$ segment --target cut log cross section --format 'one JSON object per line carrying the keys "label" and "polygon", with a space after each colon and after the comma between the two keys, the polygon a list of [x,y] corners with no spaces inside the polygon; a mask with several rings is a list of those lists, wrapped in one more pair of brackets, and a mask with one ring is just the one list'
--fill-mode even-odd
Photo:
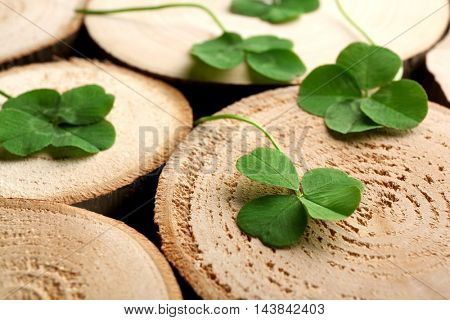
{"label": "cut log cross section", "polygon": [[[167,159],[177,144],[192,128],[192,112],[188,103],[178,91],[164,83],[113,65],[76,59],[71,61],[37,64],[14,68],[0,74],[0,88],[13,96],[29,90],[43,87],[55,89],[62,92],[78,86],[96,83],[115,96],[114,106],[107,118],[114,126],[116,131],[116,142],[111,148],[95,155],[79,158],[53,158],[44,151],[27,158],[13,158],[0,148],[0,198],[22,198],[55,201],[70,204],[92,201],[83,207],[106,213],[113,208],[115,199],[120,198],[115,192],[119,188],[129,185],[138,178],[159,168]],[[1,97],[0,104],[5,100]]]}
{"label": "cut log cross section", "polygon": [[450,103],[450,32],[437,46],[430,51],[426,58],[427,64],[428,69],[434,76],[437,82],[446,96],[448,102]]}
{"label": "cut log cross section", "polygon": [[365,134],[341,136],[328,132],[322,118],[308,114],[298,107],[296,101],[298,87],[270,91],[247,98],[222,111],[242,115],[267,126],[295,164],[301,176],[308,168],[331,167],[340,169],[364,182],[365,188],[361,205],[351,217],[339,222],[310,221],[305,234],[293,248],[275,250],[264,246],[258,239],[248,237],[239,230],[235,221],[236,215],[244,203],[259,196],[282,192],[247,179],[235,169],[235,162],[241,156],[259,146],[271,146],[259,131],[250,130],[247,124],[230,120],[222,120],[200,125],[179,146],[163,170],[158,188],[155,215],[160,231],[164,253],[203,298],[297,299],[441,299],[450,297],[448,244],[450,240],[450,196],[448,187],[450,160],[449,110],[430,102],[427,118],[416,129],[399,132],[385,129]]}
{"label": "cut log cross section", "polygon": [[138,233],[121,222],[87,211],[65,205],[26,200],[0,200],[0,299],[177,299],[181,299],[181,294],[170,266],[155,246]]}
{"label": "cut log cross section", "polygon": [[[91,36],[106,52],[127,64],[152,73],[171,78],[210,82],[234,84],[266,83],[270,80],[255,78],[244,64],[229,71],[220,71],[196,62],[189,53],[193,44],[202,42],[220,35],[221,30],[215,26],[210,16],[195,8],[173,8],[155,11],[122,13],[108,16],[87,16],[85,22]],[[341,50],[351,42],[365,40],[340,14],[334,0],[320,0],[321,6],[317,11],[303,15],[297,20],[283,24],[271,24],[259,19],[231,13],[229,9],[232,0],[197,0],[196,3],[204,4],[216,14],[228,30],[240,33],[244,37],[269,34],[290,39],[294,42],[296,51],[304,62],[308,70],[324,64],[333,63]],[[373,38],[376,43],[394,50],[404,60],[414,57],[428,50],[439,40],[446,28],[449,15],[449,5],[440,0],[400,0],[396,1],[386,0],[342,0],[343,5],[351,17]],[[89,2],[88,9],[108,9],[163,4],[174,2],[171,0],[148,1],[144,0],[123,1],[118,0],[94,0]]]}
{"label": "cut log cross section", "polygon": [[0,44],[0,67],[7,66],[14,64],[50,59],[52,55],[70,51],[70,43],[81,26],[82,20],[82,16],[75,13],[75,9],[84,7],[86,0],[80,0],[2,0],[0,3]]}

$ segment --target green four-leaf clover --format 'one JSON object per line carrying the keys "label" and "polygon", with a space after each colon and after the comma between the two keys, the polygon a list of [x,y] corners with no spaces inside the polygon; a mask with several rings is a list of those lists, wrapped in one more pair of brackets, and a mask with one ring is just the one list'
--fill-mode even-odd
{"label": "green four-leaf clover", "polygon": [[398,129],[410,129],[415,127],[425,118],[428,109],[427,96],[422,87],[412,80],[405,80],[393,81],[401,68],[401,60],[394,52],[382,47],[360,43],[352,43],[339,54],[335,64],[321,66],[313,70],[304,80],[301,86],[298,99],[299,106],[310,113],[324,117],[327,128],[342,133],[360,132],[382,127]]}
{"label": "green four-leaf clover", "polygon": [[27,156],[49,146],[58,147],[74,147],[91,154],[110,148],[115,140],[115,130],[111,123],[103,119],[110,112],[114,102],[114,96],[107,94],[102,87],[95,85],[87,85],[66,91],[61,95],[57,91],[49,89],[38,89],[26,92],[14,98],[10,98],[4,103],[0,112],[0,146],[11,153],[20,156]]}

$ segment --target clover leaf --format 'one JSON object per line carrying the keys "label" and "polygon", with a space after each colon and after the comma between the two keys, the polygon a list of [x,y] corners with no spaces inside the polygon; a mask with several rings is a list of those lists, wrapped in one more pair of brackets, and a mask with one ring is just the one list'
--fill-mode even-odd
{"label": "clover leaf", "polygon": [[402,61],[397,54],[386,48],[375,45],[372,39],[347,13],[339,0],[335,0],[338,9],[346,20],[370,43],[354,42],[342,50],[336,60],[336,64],[317,67],[304,79],[297,101],[299,106],[306,111],[313,114],[325,117],[325,123],[329,129],[342,133],[362,132],[382,127],[397,129],[410,129],[418,126],[425,117],[428,110],[428,98],[422,87],[416,82],[409,80],[400,80],[403,73]]}
{"label": "clover leaf", "polygon": [[302,62],[295,53],[289,50],[281,49],[273,49],[260,53],[249,53],[247,56],[247,62],[251,69],[267,78],[283,82],[291,81],[296,77],[304,73],[306,69]]}
{"label": "clover leaf", "polygon": [[231,11],[238,14],[255,17],[258,17],[263,20],[273,23],[280,23],[289,21],[298,18],[301,14],[310,12],[316,10],[319,6],[319,0],[274,0],[270,1],[258,0],[233,0],[231,7]]}
{"label": "clover leaf", "polygon": [[242,231],[251,236],[259,238],[264,245],[278,248],[290,246],[296,243],[304,232],[308,221],[306,212],[301,203],[295,195],[267,195],[253,200],[245,204],[239,212],[236,220],[239,227]]}
{"label": "clover leaf", "polygon": [[250,153],[239,158],[236,164],[237,169],[245,176],[253,180],[271,185],[287,188],[293,190],[299,190],[299,179],[295,168],[290,159],[282,152],[276,149],[268,148],[258,148]]}
{"label": "clover leaf", "polygon": [[427,113],[428,98],[426,92],[419,84],[414,81],[403,79],[405,80],[396,81],[381,88],[368,99],[364,99],[361,105],[361,110],[373,121],[386,127],[398,129],[410,129],[418,126],[421,121],[423,121]]}
{"label": "clover leaf", "polygon": [[61,95],[61,104],[59,108],[59,113],[62,120],[66,123],[77,125],[92,124],[103,120],[107,114],[111,111],[114,103],[114,96],[110,94],[107,94],[103,88],[97,85],[87,85],[69,90],[65,92]]}
{"label": "clover leaf", "polygon": [[351,44],[344,49],[342,51],[337,58],[336,64],[341,66],[354,77],[361,89],[372,89],[390,83],[393,79],[402,65],[402,62],[399,56],[390,50],[382,47],[358,42]]}
{"label": "clover leaf", "polygon": [[317,67],[304,79],[299,92],[298,103],[301,108],[310,113],[325,117],[325,123],[329,129],[345,134],[355,132],[361,132],[378,128],[385,127],[396,129],[410,129],[416,127],[425,118],[428,108],[427,95],[421,86],[412,80],[394,80],[401,67],[401,59],[393,52],[385,48],[361,43],[353,43],[344,49],[338,56],[336,64]]}
{"label": "clover leaf", "polygon": [[349,176],[345,172],[330,168],[319,168],[308,171],[303,177],[301,183],[303,194],[298,191],[299,180],[292,162],[279,150],[268,148],[258,148],[249,154],[242,156],[237,163],[238,170],[250,179],[269,184],[284,187],[295,191],[296,195],[268,195],[254,199],[245,204],[238,213],[236,221],[240,229],[249,235],[260,239],[263,244],[277,248],[290,246],[296,243],[304,232],[308,221],[307,215],[315,219],[335,221],[345,219],[353,213],[360,203],[363,186],[360,181]]}
{"label": "clover leaf", "polygon": [[294,191],[296,195],[269,195],[257,198],[246,203],[238,213],[236,221],[239,228],[247,234],[260,239],[263,244],[277,248],[290,246],[296,243],[304,232],[308,222],[307,215],[315,219],[335,221],[345,219],[355,211],[361,200],[361,195],[364,189],[363,185],[360,181],[349,176],[344,172],[336,169],[328,168],[320,168],[307,171],[301,181],[302,195],[299,190],[299,181],[295,168],[290,160],[280,150],[268,148],[258,148],[249,154],[242,156],[237,163],[238,170],[250,179],[268,184],[287,188]]}
{"label": "clover leaf", "polygon": [[115,138],[115,131],[113,125],[109,122],[105,120],[102,120],[94,124],[79,126],[74,126],[62,125],[54,131],[54,136],[51,145],[57,147],[75,147],[89,153],[94,154],[110,148],[114,144]]}
{"label": "clover leaf", "polygon": [[298,103],[304,110],[316,115],[324,116],[328,108],[333,104],[347,100],[357,99],[362,97],[362,94],[355,79],[350,74],[346,73],[343,67],[336,65],[325,65],[316,68],[304,79],[300,87],[300,92],[298,98]]}
{"label": "clover leaf", "polygon": [[309,214],[312,218],[324,220],[339,220],[344,219],[353,213],[360,203],[363,186],[360,181],[348,176],[346,173],[339,170],[328,168],[321,168],[308,171],[303,177],[301,183],[303,195],[300,199]]}
{"label": "clover leaf", "polygon": [[327,127],[333,130],[343,134],[351,132],[361,132],[377,128],[381,128],[382,126],[374,122],[362,112],[360,106],[363,100],[350,100],[332,104],[327,110],[325,116],[325,122]]}
{"label": "clover leaf", "polygon": [[108,149],[113,145],[115,138],[115,131],[113,126],[103,118],[110,112],[114,102],[114,97],[106,92],[98,85],[87,85],[67,91],[61,95],[56,90],[46,89],[39,89],[26,92],[14,98],[10,97],[3,105],[0,114],[0,146],[11,153],[20,156],[28,156],[49,146],[60,147],[74,147],[92,154]]}
{"label": "clover leaf", "polygon": [[212,67],[223,70],[234,68],[245,60],[250,68],[255,72],[264,77],[274,80],[284,82],[290,81],[304,73],[306,69],[303,63],[297,55],[292,51],[293,43],[289,40],[268,35],[254,36],[243,40],[239,35],[235,33],[226,32],[217,38],[192,46],[191,54],[204,63]]}
{"label": "clover leaf", "polygon": [[15,98],[10,98],[2,105],[2,110],[5,110],[9,108],[21,110],[30,114],[42,117],[46,119],[52,120],[57,117],[56,113],[60,102],[60,95],[57,91],[50,89],[36,89],[24,93]]}
{"label": "clover leaf", "polygon": [[190,53],[195,56],[205,63],[218,69],[230,69],[235,67],[244,61],[244,52],[241,47],[242,41],[241,36],[235,33],[226,32],[217,38],[198,44],[194,45]]}
{"label": "clover leaf", "polygon": [[264,245],[277,248],[290,246],[296,243],[304,232],[308,222],[308,215],[313,218],[324,220],[340,220],[348,217],[354,212],[360,203],[363,185],[360,181],[349,176],[344,172],[336,169],[322,168],[310,170],[302,177],[301,184],[294,165],[291,161],[282,151],[280,146],[269,132],[257,123],[241,115],[220,113],[215,115],[203,117],[195,121],[195,125],[225,119],[232,119],[247,123],[257,128],[270,140],[274,148],[261,147],[254,150],[250,153],[242,156],[237,160],[236,167],[243,175],[252,180],[274,186],[285,188],[292,194],[268,195],[251,200],[242,207],[237,216],[236,223],[241,230],[250,236],[259,238]]}
{"label": "clover leaf", "polygon": [[21,156],[25,156],[40,150],[51,144],[52,135],[51,131],[52,125],[47,121],[18,109],[8,109],[0,111],[0,146],[12,153]]}

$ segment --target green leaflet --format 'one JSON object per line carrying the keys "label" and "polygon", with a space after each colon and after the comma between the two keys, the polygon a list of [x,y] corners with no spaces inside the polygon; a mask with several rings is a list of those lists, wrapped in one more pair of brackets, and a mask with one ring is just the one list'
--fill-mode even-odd
{"label": "green leaflet", "polygon": [[110,112],[115,98],[107,93],[100,87],[96,85],[87,85],[67,91],[62,96],[54,90],[48,89],[37,89],[22,94],[15,98],[8,99],[4,104],[0,112],[0,145],[10,153],[20,156],[27,156],[49,146],[60,147],[74,147],[92,154],[109,148],[113,145],[115,138],[115,132],[113,126],[103,118]]}
{"label": "green leaflet", "polygon": [[13,109],[20,110],[30,114],[46,120],[51,121],[58,118],[58,107],[60,103],[61,98],[60,94],[56,91],[51,89],[36,89],[24,93],[14,98],[9,99],[2,105],[2,110]]}
{"label": "green leaflet", "polygon": [[259,238],[263,244],[276,248],[291,246],[297,242],[307,226],[307,214],[295,195],[268,195],[253,200],[249,202],[240,210],[236,220],[237,224],[242,231],[251,236]]}
{"label": "green leaflet", "polygon": [[375,123],[362,112],[360,106],[361,100],[353,100],[345,101],[333,104],[327,110],[325,116],[325,120],[326,126],[330,129],[343,134],[354,132],[361,132],[377,128],[381,128],[382,126]]}
{"label": "green leaflet", "polygon": [[289,50],[281,49],[274,49],[260,53],[249,53],[247,56],[247,61],[250,67],[256,72],[270,79],[284,82],[285,81],[289,81],[299,76],[304,73],[306,69],[301,60],[297,56],[296,54]]}
{"label": "green leaflet", "polygon": [[[356,187],[342,186],[341,188],[337,189],[331,186],[328,186],[321,189],[319,193],[309,195],[309,197],[304,197],[300,198],[308,213],[311,217],[315,219],[335,221],[344,219],[351,215],[358,206],[361,198],[360,192]],[[314,200],[310,200],[311,197]]]}
{"label": "green leaflet", "polygon": [[54,131],[55,132],[51,145],[58,147],[76,147],[88,153],[96,153],[110,148],[114,144],[115,138],[115,130],[111,123],[105,120],[102,120],[94,124],[79,126],[62,126]]}
{"label": "green leaflet", "polygon": [[339,220],[344,219],[353,213],[360,203],[363,186],[360,181],[350,177],[345,173],[339,170],[327,168],[321,168],[308,171],[303,177],[301,184],[304,196],[300,199],[310,216],[317,219],[328,220]]}
{"label": "green leaflet", "polygon": [[0,145],[8,151],[16,155],[25,156],[40,150],[50,145],[52,137],[52,125],[45,120],[38,117],[17,109],[5,109],[0,112]]}
{"label": "green leaflet", "polygon": [[332,185],[336,186],[341,185],[356,186],[362,193],[364,189],[363,184],[358,180],[349,176],[344,172],[340,170],[332,168],[316,168],[318,169],[313,169],[304,174],[301,182],[303,193],[306,195],[315,192],[321,188],[326,185]]}
{"label": "green leaflet", "polygon": [[358,84],[360,89],[372,89],[390,83],[394,78],[401,66],[402,62],[398,55],[390,50],[385,48],[358,42],[351,44],[340,53],[336,61],[336,64],[341,66],[354,77]]}
{"label": "green leaflet", "polygon": [[[422,87],[412,80],[405,80],[393,81],[401,68],[401,60],[396,54],[389,50],[378,46],[361,43],[353,43],[344,49],[340,54],[335,65],[327,65],[316,68],[304,79],[299,92],[298,103],[301,108],[310,113],[324,117],[327,127],[337,132],[344,133],[360,132],[382,127],[387,127],[397,129],[410,129],[415,127],[425,118],[428,108],[428,98]],[[376,91],[370,95],[368,89],[377,89]]]}
{"label": "green leaflet", "polygon": [[301,85],[298,99],[298,103],[301,108],[315,115],[324,116],[328,108],[332,105],[339,102],[360,98],[362,94],[354,78],[346,72],[343,67],[336,65],[324,65],[313,70],[303,81]]}
{"label": "green leaflet", "polygon": [[428,100],[425,90],[418,84],[411,80],[399,80],[381,88],[369,98],[363,100],[361,107],[362,111],[372,120],[386,127],[398,129],[410,129],[418,126],[420,122],[424,120],[428,110]]}
{"label": "green leaflet", "polygon": [[319,0],[281,0],[277,1],[275,0],[270,3],[269,1],[255,0],[233,0],[231,7],[231,11],[238,14],[255,17],[260,17],[260,19],[273,23],[283,23],[298,18],[301,14],[310,12],[316,10],[319,6]]}
{"label": "green leaflet", "polygon": [[293,190],[298,190],[299,186],[299,179],[295,168],[291,161],[285,154],[278,150],[270,148],[258,148],[250,153],[239,158],[237,162],[236,167],[241,173],[250,179],[271,185],[287,188]]}
{"label": "green leaflet", "polygon": [[62,122],[75,125],[79,125],[92,124],[103,120],[113,107],[114,101],[114,96],[110,94],[107,94],[103,88],[97,85],[88,85],[76,88],[64,92],[61,97],[61,104],[59,108],[59,114]]}
{"label": "green leaflet", "polygon": [[218,69],[228,69],[233,68],[240,64],[244,61],[244,52],[241,48],[242,40],[241,36],[235,33],[225,32],[220,37],[198,44],[194,45],[190,53],[195,56],[205,63]]}

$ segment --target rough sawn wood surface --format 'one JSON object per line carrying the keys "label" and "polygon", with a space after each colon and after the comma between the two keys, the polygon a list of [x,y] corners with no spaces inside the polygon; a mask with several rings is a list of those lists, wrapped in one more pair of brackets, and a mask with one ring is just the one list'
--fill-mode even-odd
{"label": "rough sawn wood surface", "polygon": [[289,249],[275,250],[263,246],[258,239],[248,237],[239,230],[235,222],[236,215],[246,201],[267,194],[282,191],[250,181],[234,168],[237,158],[259,146],[269,144],[259,131],[249,129],[247,124],[229,120],[207,123],[196,128],[172,155],[161,176],[158,188],[155,215],[162,239],[162,249],[168,258],[203,298],[216,299],[441,299],[450,297],[449,259],[450,226],[449,179],[450,111],[431,102],[426,120],[413,130],[398,132],[387,130],[345,137],[330,134],[321,118],[302,111],[296,104],[297,87],[270,91],[247,98],[223,110],[223,112],[242,114],[268,127],[294,162],[301,176],[307,168],[326,167],[339,168],[364,182],[365,188],[361,205],[350,218],[337,223],[311,220],[304,236],[297,245]]}
{"label": "rough sawn wood surface", "polygon": [[73,39],[82,24],[82,16],[75,13],[75,9],[84,7],[87,1],[83,0],[2,0],[0,3],[0,44],[0,68],[6,66],[23,63],[50,59],[53,54],[58,54],[69,51]]}
{"label": "rough sawn wood surface", "polygon": [[181,299],[181,293],[170,266],[156,247],[143,236],[121,222],[87,211],[61,204],[53,204],[41,201],[17,200],[0,200],[0,299]]}
{"label": "rough sawn wood surface", "polygon": [[440,86],[450,104],[450,33],[448,33],[446,37],[431,50],[426,57],[426,63],[429,70],[434,76],[437,82]]}

